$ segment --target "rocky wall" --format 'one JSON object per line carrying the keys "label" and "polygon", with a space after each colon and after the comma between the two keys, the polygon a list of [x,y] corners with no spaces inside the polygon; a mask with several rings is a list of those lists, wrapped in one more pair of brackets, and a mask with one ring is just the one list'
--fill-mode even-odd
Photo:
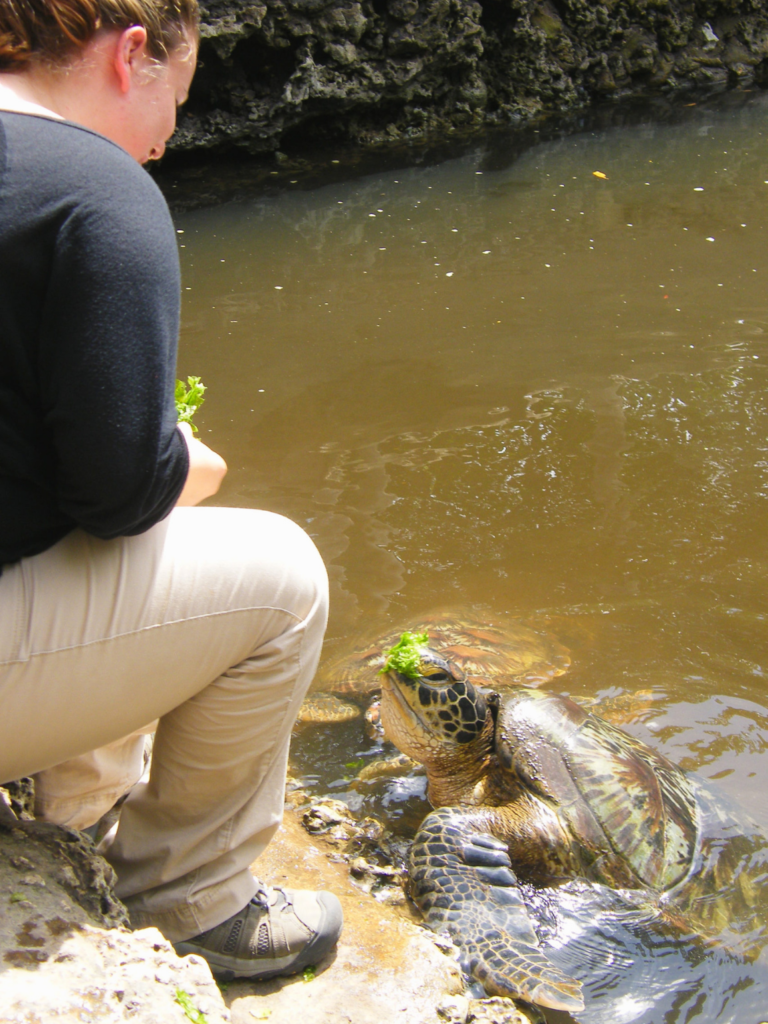
{"label": "rocky wall", "polygon": [[487,126],[518,124],[545,113],[568,110],[597,101],[670,91],[758,87],[768,80],[768,13],[763,0],[507,0],[202,0],[201,60],[188,105],[169,148],[177,153],[209,149],[236,149],[254,154],[348,145],[365,146],[430,138]]}

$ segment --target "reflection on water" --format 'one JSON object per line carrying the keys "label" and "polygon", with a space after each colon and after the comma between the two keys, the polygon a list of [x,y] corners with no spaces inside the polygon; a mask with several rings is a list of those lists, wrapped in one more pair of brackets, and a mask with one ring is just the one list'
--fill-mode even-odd
{"label": "reflection on water", "polygon": [[[563,969],[582,980],[587,1010],[578,1018],[590,1024],[665,1024],[672,1021],[697,1021],[740,1024],[745,1021],[761,1022],[764,1005],[764,989],[755,976],[755,968],[723,949],[712,949],[695,936],[684,938],[649,915],[640,902],[632,911],[604,892],[605,905],[586,920],[578,882],[557,894],[557,905],[546,909],[557,918],[558,929],[569,941],[559,949],[544,941],[549,956]],[[571,1017],[552,1015],[559,1021]]]}
{"label": "reflection on water", "polygon": [[[550,631],[572,650],[573,666],[556,687],[574,694],[611,697],[650,689],[650,707],[625,727],[737,798],[767,827],[768,725],[766,617],[768,601],[768,260],[768,101],[758,94],[748,106],[729,115],[698,108],[686,124],[588,133],[541,144],[509,164],[484,148],[436,167],[412,169],[180,215],[178,221],[185,292],[180,371],[201,374],[210,388],[201,426],[231,466],[222,501],[283,511],[310,530],[330,567],[333,607],[327,647],[329,659],[346,652],[353,636],[375,636],[445,606],[518,617]],[[357,723],[306,731],[297,742],[296,763],[318,792],[347,793],[351,769],[344,766],[381,753]],[[765,977],[737,970],[722,1013],[704,989],[667,1008],[663,1021],[750,1019]],[[420,781],[389,780],[345,798],[392,818],[407,833],[425,809]]]}

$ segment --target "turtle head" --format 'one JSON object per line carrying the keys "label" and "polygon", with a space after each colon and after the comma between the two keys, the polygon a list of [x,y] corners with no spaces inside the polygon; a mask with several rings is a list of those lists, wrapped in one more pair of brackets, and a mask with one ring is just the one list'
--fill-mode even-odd
{"label": "turtle head", "polygon": [[426,765],[449,762],[454,758],[476,757],[476,744],[486,740],[489,711],[485,697],[472,685],[461,670],[428,647],[426,635],[404,634],[400,641],[387,655],[382,673],[382,722],[386,736],[403,752]]}

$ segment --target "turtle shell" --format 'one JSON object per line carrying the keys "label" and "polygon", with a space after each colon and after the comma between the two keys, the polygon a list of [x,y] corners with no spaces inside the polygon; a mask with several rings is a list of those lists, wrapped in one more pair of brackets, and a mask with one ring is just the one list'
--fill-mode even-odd
{"label": "turtle shell", "polygon": [[670,889],[686,877],[694,860],[698,838],[696,798],[688,775],[661,755],[563,696],[529,689],[506,693],[498,714],[494,746],[501,769],[513,773],[525,787],[551,805],[556,804],[586,858],[585,873],[594,880],[629,888]]}
{"label": "turtle shell", "polygon": [[445,613],[435,614],[417,622],[410,622],[362,648],[323,667],[316,689],[348,696],[364,696],[380,688],[379,672],[383,666],[386,652],[397,642],[404,630],[428,634],[430,648],[458,666],[475,685],[503,688],[512,685],[539,686],[566,671],[571,664],[570,653],[558,641],[515,620],[489,622],[468,615]]}

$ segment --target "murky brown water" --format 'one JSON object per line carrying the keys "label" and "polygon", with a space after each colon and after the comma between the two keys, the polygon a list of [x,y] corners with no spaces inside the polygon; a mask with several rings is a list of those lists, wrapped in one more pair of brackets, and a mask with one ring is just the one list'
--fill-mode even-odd
{"label": "murky brown water", "polygon": [[[328,657],[344,651],[354,636],[374,636],[439,607],[514,615],[549,630],[572,650],[573,668],[556,683],[565,693],[611,695],[651,688],[655,699],[628,729],[736,796],[763,825],[768,826],[768,153],[768,97],[757,97],[749,107],[729,114],[696,109],[684,124],[587,133],[535,147],[509,166],[483,149],[440,166],[393,173],[179,215],[184,301],[180,371],[201,374],[210,390],[200,426],[231,467],[221,501],[282,511],[309,529],[328,563],[333,585]],[[355,725],[304,733],[295,756],[319,792],[343,788],[344,764],[373,753]],[[397,805],[402,796],[389,789],[378,806]]]}

